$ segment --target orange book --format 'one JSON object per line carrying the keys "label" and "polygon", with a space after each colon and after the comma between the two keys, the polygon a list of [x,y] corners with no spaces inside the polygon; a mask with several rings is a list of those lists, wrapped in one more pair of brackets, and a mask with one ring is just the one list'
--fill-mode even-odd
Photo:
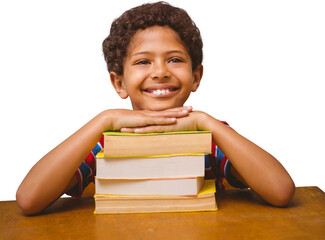
{"label": "orange book", "polygon": [[184,131],[180,132],[151,133],[141,134],[132,133],[110,132],[104,132],[104,157],[123,157],[146,156],[181,154],[200,153],[211,153],[212,134],[208,131]]}

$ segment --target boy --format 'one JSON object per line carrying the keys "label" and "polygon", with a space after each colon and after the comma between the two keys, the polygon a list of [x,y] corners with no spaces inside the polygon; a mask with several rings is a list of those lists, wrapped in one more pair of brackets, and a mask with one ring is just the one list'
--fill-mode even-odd
{"label": "boy", "polygon": [[229,183],[236,187],[250,187],[265,200],[275,206],[284,206],[290,201],[294,194],[295,186],[289,175],[279,162],[272,156],[234,131],[230,127],[205,113],[183,106],[191,92],[197,91],[203,74],[202,57],[202,44],[200,32],[184,10],[173,7],[166,3],[159,2],[151,4],[146,4],[126,11],[123,15],[112,23],[110,34],[103,42],[103,49],[113,87],[122,99],[130,97],[133,110],[118,109],[104,111],[96,116],[79,130],[39,160],[26,176],[17,191],[17,202],[24,214],[35,214],[47,207],[64,193],[76,196],[80,196],[83,190],[89,182],[93,181],[95,165],[95,155],[102,147],[102,135],[103,131],[142,132],[158,132],[188,130],[211,130],[213,137],[213,154],[206,160],[207,176],[215,178],[218,190],[223,188],[223,178],[227,179]]}

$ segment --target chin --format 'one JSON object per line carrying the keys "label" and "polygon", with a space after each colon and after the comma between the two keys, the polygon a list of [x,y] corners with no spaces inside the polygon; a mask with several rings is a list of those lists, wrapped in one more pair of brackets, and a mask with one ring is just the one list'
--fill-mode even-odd
{"label": "chin", "polygon": [[157,103],[159,104],[154,104],[150,106],[146,107],[148,108],[142,108],[144,109],[154,111],[161,111],[173,108],[180,107],[183,105],[176,105],[166,104],[160,103],[162,104]]}

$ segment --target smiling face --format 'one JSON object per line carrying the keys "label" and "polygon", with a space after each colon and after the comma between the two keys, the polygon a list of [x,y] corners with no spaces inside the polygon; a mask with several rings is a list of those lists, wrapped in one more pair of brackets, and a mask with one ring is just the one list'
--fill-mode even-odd
{"label": "smiling face", "polygon": [[124,62],[123,69],[123,75],[119,75],[114,72],[110,72],[111,81],[118,94],[123,98],[131,97],[130,99],[134,110],[163,110],[176,107],[183,106],[192,91],[196,91],[199,85],[202,76],[203,66],[199,66],[192,72],[192,63],[188,52],[176,32],[168,27],[153,26],[136,32],[127,50],[127,55]]}

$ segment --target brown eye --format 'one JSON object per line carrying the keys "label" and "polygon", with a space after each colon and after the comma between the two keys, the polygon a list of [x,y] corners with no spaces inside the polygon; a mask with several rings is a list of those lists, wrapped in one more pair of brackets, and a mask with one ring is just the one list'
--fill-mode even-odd
{"label": "brown eye", "polygon": [[176,63],[185,62],[181,59],[176,57],[171,58],[168,62],[171,63]]}
{"label": "brown eye", "polygon": [[138,61],[134,64],[139,65],[149,64],[151,63],[147,60],[141,60],[139,61]]}

